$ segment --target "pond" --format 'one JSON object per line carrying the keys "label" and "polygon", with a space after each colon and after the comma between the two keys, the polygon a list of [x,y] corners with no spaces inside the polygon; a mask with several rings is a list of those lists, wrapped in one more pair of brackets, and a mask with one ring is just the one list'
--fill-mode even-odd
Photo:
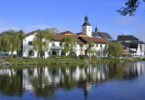
{"label": "pond", "polygon": [[145,100],[145,63],[144,61],[140,61],[138,62],[132,62],[103,64],[89,65],[77,65],[57,66],[53,66],[33,67],[21,69],[15,69],[1,68],[0,71],[0,100]]}

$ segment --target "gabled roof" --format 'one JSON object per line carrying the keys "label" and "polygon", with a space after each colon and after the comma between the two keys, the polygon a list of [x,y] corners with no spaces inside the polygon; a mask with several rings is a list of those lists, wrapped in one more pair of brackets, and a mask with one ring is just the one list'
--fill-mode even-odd
{"label": "gabled roof", "polygon": [[60,34],[56,34],[55,38],[54,36],[54,41],[60,41],[66,36],[70,36],[76,38],[76,42],[79,44],[84,44],[84,42],[80,40],[77,36],[73,34],[74,35],[67,35],[59,33]]}
{"label": "gabled roof", "polygon": [[108,33],[104,32],[94,32],[91,34],[95,37],[102,38],[104,38],[108,40],[112,40],[112,38]]}
{"label": "gabled roof", "polygon": [[133,40],[138,41],[139,39],[132,35],[119,35],[117,40],[120,41]]}
{"label": "gabled roof", "polygon": [[92,35],[93,37],[102,38],[98,32],[92,32]]}
{"label": "gabled roof", "polygon": [[55,38],[54,36],[54,41],[59,41],[64,37],[66,36],[62,34],[56,34]]}
{"label": "gabled roof", "polygon": [[28,37],[28,36],[32,35],[38,31],[36,30],[37,31],[33,31],[28,33],[24,35],[24,37]]}
{"label": "gabled roof", "polygon": [[112,38],[108,33],[104,32],[98,32],[98,35],[99,33],[101,37],[107,39],[112,39]]}
{"label": "gabled roof", "polygon": [[[82,44],[90,42],[99,43],[107,43],[108,41],[106,39],[102,38],[90,37],[86,35],[86,34],[81,32],[76,34],[73,33],[69,31],[65,31],[67,32],[57,33],[53,40],[56,41],[60,41],[61,40],[66,36],[70,36],[76,38],[76,40],[78,44]],[[25,37],[27,37],[31,35],[32,35],[38,31],[34,31],[32,32],[31,32],[27,34],[25,34]]]}
{"label": "gabled roof", "polygon": [[90,37],[79,37],[81,40],[87,43],[89,42],[100,43],[108,43],[108,41],[106,39],[102,38]]}
{"label": "gabled roof", "polygon": [[58,32],[54,38],[55,41],[61,41],[59,40],[63,39],[63,37],[68,36],[75,37],[75,33],[74,35],[73,33],[69,31],[64,31],[66,32],[59,33]]}
{"label": "gabled roof", "polygon": [[78,33],[76,33],[76,35],[77,37],[82,36],[88,37],[89,36],[82,32]]}
{"label": "gabled roof", "polygon": [[65,35],[75,35],[70,31],[66,31],[64,32],[58,34]]}

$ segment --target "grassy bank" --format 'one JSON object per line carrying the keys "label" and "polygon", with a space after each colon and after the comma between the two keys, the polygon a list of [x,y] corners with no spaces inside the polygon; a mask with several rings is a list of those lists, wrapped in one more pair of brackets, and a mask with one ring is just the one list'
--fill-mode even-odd
{"label": "grassy bank", "polygon": [[3,62],[7,62],[11,65],[49,65],[47,64],[56,65],[71,64],[90,64],[101,63],[116,62],[132,61],[139,61],[144,60],[145,62],[145,58],[102,58],[86,59],[77,59],[73,58],[72,60],[72,58],[62,59],[53,59],[55,58],[47,59],[39,59],[41,58],[37,59],[33,59],[17,58],[7,58],[3,59],[0,59],[0,64],[5,63]]}

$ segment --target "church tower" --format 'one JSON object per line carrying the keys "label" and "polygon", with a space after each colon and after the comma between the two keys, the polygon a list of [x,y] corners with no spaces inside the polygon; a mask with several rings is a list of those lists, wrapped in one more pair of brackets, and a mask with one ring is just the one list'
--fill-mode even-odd
{"label": "church tower", "polygon": [[88,17],[86,15],[85,17],[85,21],[83,25],[82,26],[82,32],[89,36],[90,37],[92,37],[92,27],[89,23],[88,21]]}
{"label": "church tower", "polygon": [[95,32],[96,34],[98,31],[98,29],[96,25]]}

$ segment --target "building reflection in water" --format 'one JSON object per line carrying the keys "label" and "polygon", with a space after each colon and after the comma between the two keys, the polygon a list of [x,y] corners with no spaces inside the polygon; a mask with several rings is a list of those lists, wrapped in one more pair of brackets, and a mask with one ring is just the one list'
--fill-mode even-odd
{"label": "building reflection in water", "polygon": [[106,64],[102,64],[83,66],[78,66],[80,65],[75,66],[59,67],[61,66],[55,67],[50,67],[36,68],[24,69],[20,70],[12,69],[1,69],[0,72],[0,92],[5,95],[17,95],[22,96],[25,90],[33,93],[38,97],[43,97],[47,98],[51,97],[55,95],[55,90],[59,88],[61,88],[69,90],[73,88],[73,87],[82,88],[84,92],[85,98],[86,100],[89,90],[91,90],[92,84],[94,84],[98,85],[102,83],[112,79],[122,80],[130,80],[134,79],[144,73],[144,69],[145,63],[139,62],[135,62],[131,63],[126,63]]}

